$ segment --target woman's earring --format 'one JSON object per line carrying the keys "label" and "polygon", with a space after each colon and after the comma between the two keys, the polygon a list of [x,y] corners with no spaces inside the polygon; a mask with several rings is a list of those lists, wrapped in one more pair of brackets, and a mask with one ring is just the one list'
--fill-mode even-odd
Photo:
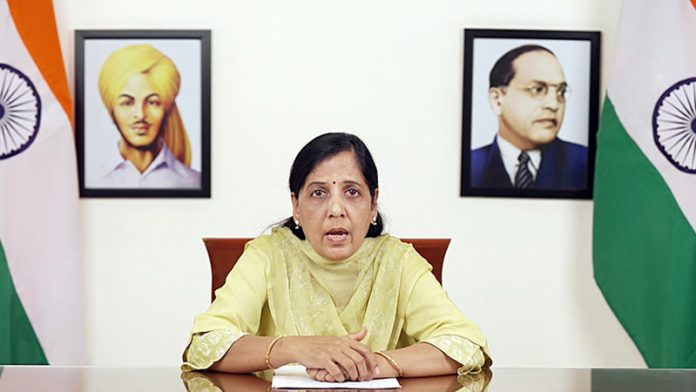
{"label": "woman's earring", "polygon": [[377,224],[377,216],[375,216],[372,220],[371,224],[374,226],[378,225]]}
{"label": "woman's earring", "polygon": [[299,230],[300,226],[300,224],[299,220],[294,220],[295,225],[294,229],[297,230]]}

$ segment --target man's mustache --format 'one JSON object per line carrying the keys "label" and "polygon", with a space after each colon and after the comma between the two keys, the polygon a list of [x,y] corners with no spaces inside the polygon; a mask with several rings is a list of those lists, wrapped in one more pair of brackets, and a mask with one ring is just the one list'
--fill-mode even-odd
{"label": "man's mustache", "polygon": [[133,127],[141,127],[145,126],[148,127],[152,125],[147,121],[143,120],[139,120],[130,124],[132,128]]}

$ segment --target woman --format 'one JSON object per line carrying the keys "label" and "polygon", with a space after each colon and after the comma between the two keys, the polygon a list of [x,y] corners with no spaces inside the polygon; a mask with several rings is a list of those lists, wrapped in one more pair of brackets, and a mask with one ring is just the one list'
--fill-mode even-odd
{"label": "woman", "polygon": [[379,195],[377,170],[369,150],[357,136],[343,133],[328,133],[311,140],[297,155],[290,173],[290,186],[293,215],[273,231],[250,242],[207,312],[196,317],[191,342],[184,355],[184,370],[207,369],[237,373],[242,373],[274,368],[294,362],[304,365],[312,377],[321,381],[367,380],[386,377],[413,377],[474,372],[491,363],[486,340],[475,323],[465,318],[449,299],[430,271],[431,267],[411,246],[383,233],[383,224],[377,205]]}

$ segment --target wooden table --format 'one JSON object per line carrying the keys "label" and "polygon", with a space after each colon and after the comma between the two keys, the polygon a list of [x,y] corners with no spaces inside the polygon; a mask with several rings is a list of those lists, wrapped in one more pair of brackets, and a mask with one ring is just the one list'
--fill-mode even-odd
{"label": "wooden table", "polygon": [[[664,392],[683,391],[696,392],[696,370],[636,369],[614,369],[494,368],[489,372],[477,376],[463,377],[450,376],[408,379],[400,380],[403,392],[449,391],[528,392],[546,391],[561,392],[567,391],[578,392]],[[238,391],[270,391],[270,382],[263,378],[252,375],[236,375],[208,372],[182,374],[179,369],[172,367],[148,368],[6,366],[0,368],[0,392],[29,391],[77,391],[81,392],[98,391],[205,391],[218,389],[225,392]]]}

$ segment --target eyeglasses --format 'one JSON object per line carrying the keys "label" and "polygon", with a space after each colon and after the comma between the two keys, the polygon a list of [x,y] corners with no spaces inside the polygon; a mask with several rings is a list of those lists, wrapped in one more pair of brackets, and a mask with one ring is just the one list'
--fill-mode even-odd
{"label": "eyeglasses", "polygon": [[553,90],[558,101],[564,103],[571,93],[571,89],[566,83],[556,84],[549,84],[542,82],[535,82],[525,87],[510,85],[504,87],[512,87],[525,92],[532,98],[536,100],[542,100],[548,95],[551,90]]}

